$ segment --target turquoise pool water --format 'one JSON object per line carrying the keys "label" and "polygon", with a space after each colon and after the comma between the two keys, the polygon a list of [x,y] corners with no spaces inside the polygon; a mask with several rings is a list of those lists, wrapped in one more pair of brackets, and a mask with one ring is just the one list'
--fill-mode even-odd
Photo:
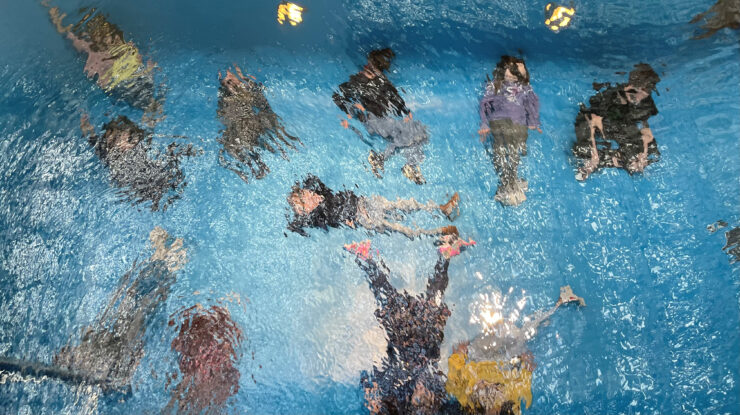
{"label": "turquoise pool water", "polygon": [[[305,1],[304,23],[296,28],[276,24],[274,2],[110,1],[55,3],[71,13],[83,6],[98,6],[161,68],[156,78],[166,86],[165,118],[154,131],[163,136],[183,136],[204,153],[183,162],[187,184],[182,195],[165,213],[120,204],[107,172],[81,135],[78,118],[83,109],[97,126],[121,113],[140,120],[142,113],[112,101],[82,74],[84,61],[54,29],[44,7],[34,2],[5,1],[0,18],[0,255],[0,355],[46,362],[96,316],[133,260],[149,257],[147,235],[156,225],[183,239],[190,258],[146,336],[145,356],[133,379],[131,396],[90,398],[87,393],[54,381],[0,383],[0,413],[158,413],[170,399],[164,376],[177,368],[167,316],[187,306],[238,297],[242,305],[226,302],[244,334],[240,389],[227,408],[232,413],[279,414],[363,413],[360,371],[370,369],[385,353],[385,341],[373,315],[375,304],[363,275],[341,246],[354,240],[371,239],[395,273],[394,285],[419,292],[437,257],[430,240],[349,230],[312,231],[308,239],[286,232],[289,187],[310,172],[334,188],[357,188],[358,193],[442,201],[455,191],[461,194],[461,215],[454,225],[479,244],[452,261],[446,300],[453,311],[446,328],[442,357],[444,363],[454,343],[474,337],[481,329],[475,321],[487,294],[504,293],[506,314],[523,298],[525,314],[550,305],[560,286],[568,284],[589,303],[586,308],[561,310],[530,344],[536,360],[529,414],[738,413],[740,409],[740,289],[737,270],[723,251],[723,232],[711,233],[705,228],[721,218],[736,227],[740,221],[740,52],[737,32],[724,31],[707,40],[692,40],[691,17],[709,7],[712,1],[578,1],[575,23],[557,35],[542,26],[544,4],[522,1]],[[579,184],[570,152],[578,103],[587,101],[595,81],[623,81],[634,63],[649,62],[663,77],[655,101],[660,113],[650,121],[663,159],[633,178],[621,171],[602,172]],[[430,137],[424,169],[428,184],[418,187],[399,174],[401,158],[389,162],[384,179],[375,179],[366,163],[368,147],[339,125],[340,113],[330,99],[335,87],[360,67],[368,50],[389,45],[397,52],[390,78],[401,89],[415,117],[429,127]],[[521,173],[529,180],[528,200],[519,208],[504,207],[493,200],[498,178],[476,133],[482,82],[503,53],[523,55],[542,106],[543,134],[531,134]],[[235,62],[264,82],[269,103],[304,145],[287,160],[267,155],[272,172],[264,179],[246,184],[218,165],[217,73]],[[433,223],[420,216],[420,226]]]}

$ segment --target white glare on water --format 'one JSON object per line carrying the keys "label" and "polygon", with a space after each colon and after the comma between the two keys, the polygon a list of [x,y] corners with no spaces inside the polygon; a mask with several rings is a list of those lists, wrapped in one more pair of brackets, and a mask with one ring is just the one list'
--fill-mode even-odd
{"label": "white glare on water", "polygon": [[[498,291],[493,291],[489,293],[480,294],[476,300],[471,305],[471,312],[470,323],[479,324],[484,332],[491,332],[500,324],[507,326],[516,322],[520,316],[520,312],[525,306],[527,301],[524,290],[521,291],[521,296],[518,300],[512,297],[513,287],[510,287],[506,295]],[[514,302],[514,306],[506,307],[510,299]]]}

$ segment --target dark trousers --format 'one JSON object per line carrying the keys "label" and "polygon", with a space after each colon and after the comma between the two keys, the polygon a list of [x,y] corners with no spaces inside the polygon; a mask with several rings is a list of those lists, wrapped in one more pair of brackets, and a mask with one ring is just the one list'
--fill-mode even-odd
{"label": "dark trousers", "polygon": [[502,119],[489,122],[489,124],[493,137],[493,161],[496,171],[499,176],[501,184],[505,188],[512,186],[518,181],[518,167],[520,160],[521,154],[526,154],[526,142],[528,135],[527,126],[516,124],[510,119]]}

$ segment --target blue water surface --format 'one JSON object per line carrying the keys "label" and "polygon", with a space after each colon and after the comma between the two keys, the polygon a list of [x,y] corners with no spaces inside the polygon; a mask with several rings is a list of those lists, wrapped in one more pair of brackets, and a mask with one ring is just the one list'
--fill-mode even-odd
{"label": "blue water surface", "polygon": [[[156,126],[159,146],[172,141],[191,143],[204,153],[183,163],[188,184],[181,198],[163,213],[120,203],[106,171],[79,131],[80,114],[87,111],[96,127],[122,113],[138,121],[142,113],[113,101],[83,74],[84,60],[54,28],[44,7],[33,1],[5,0],[0,5],[0,274],[0,355],[45,362],[95,318],[119,280],[135,260],[149,257],[148,234],[156,225],[185,240],[189,260],[147,336],[146,356],[136,374],[130,396],[102,396],[96,401],[84,392],[54,381],[0,383],[0,414],[112,413],[158,413],[170,399],[165,377],[178,366],[170,344],[176,333],[166,326],[167,316],[183,307],[233,298],[228,308],[245,333],[240,388],[228,411],[259,414],[351,414],[364,412],[359,376],[385,355],[385,338],[373,315],[375,304],[363,275],[342,245],[369,238],[395,272],[395,286],[421,292],[437,256],[431,241],[346,229],[312,232],[308,239],[286,231],[287,194],[292,184],[311,172],[335,189],[442,202],[458,190],[463,214],[454,224],[478,245],[452,260],[446,300],[453,310],[445,332],[444,363],[454,343],[474,337],[482,327],[475,321],[485,296],[504,295],[507,314],[522,299],[524,315],[551,305],[561,285],[570,284],[589,306],[560,310],[530,344],[536,360],[530,414],[740,414],[740,289],[737,270],[723,251],[723,232],[711,233],[705,228],[721,218],[736,227],[740,220],[740,50],[737,32],[722,31],[710,39],[694,40],[690,17],[708,8],[713,1],[581,0],[572,26],[556,35],[542,25],[544,3],[521,0],[384,1],[370,0],[307,0],[302,26],[278,26],[275,1],[129,0],[59,1],[54,4],[72,15],[82,6],[94,6],[108,15],[162,69],[156,74],[166,93],[165,120]],[[641,176],[606,170],[579,184],[570,154],[579,102],[587,102],[595,81],[621,82],[636,62],[651,63],[663,79],[654,98],[660,113],[649,121],[663,157]],[[383,180],[374,178],[366,161],[369,147],[339,124],[342,115],[331,100],[332,91],[362,65],[366,52],[387,45],[397,52],[389,78],[401,89],[415,117],[429,127],[430,139],[423,168],[428,184],[417,187],[400,174],[401,158],[388,162]],[[521,171],[529,183],[528,200],[518,208],[504,207],[493,200],[498,180],[485,145],[478,142],[478,103],[485,78],[503,53],[524,56],[542,106],[543,134],[531,133]],[[267,85],[266,95],[290,132],[305,144],[287,160],[271,155],[264,157],[272,171],[265,179],[246,183],[218,165],[217,73],[235,62]],[[418,215],[419,226],[440,226],[444,218]]]}

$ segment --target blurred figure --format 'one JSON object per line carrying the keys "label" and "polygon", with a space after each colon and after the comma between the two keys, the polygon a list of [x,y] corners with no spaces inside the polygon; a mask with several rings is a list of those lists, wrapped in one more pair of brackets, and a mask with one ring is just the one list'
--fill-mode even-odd
{"label": "blurred figure", "polygon": [[288,229],[303,236],[309,236],[303,228],[321,228],[326,230],[330,227],[335,228],[346,226],[353,228],[360,227],[380,233],[392,231],[401,233],[412,239],[422,235],[436,235],[450,233],[457,233],[457,229],[452,225],[429,230],[423,229],[413,229],[400,223],[404,214],[422,210],[443,213],[449,220],[453,220],[459,213],[459,196],[456,192],[447,203],[441,205],[432,201],[422,204],[413,199],[390,201],[380,196],[359,196],[348,190],[336,192],[330,189],[317,177],[309,175],[300,186],[296,182],[287,198],[295,217],[288,225]]}
{"label": "blurred figure", "polygon": [[[341,84],[338,91],[333,96],[334,102],[350,119],[354,117],[364,124],[368,134],[380,136],[388,142],[385,149],[381,154],[371,150],[368,159],[375,175],[381,177],[380,173],[384,168],[384,162],[400,149],[407,160],[401,171],[410,180],[417,184],[423,184],[425,180],[419,167],[424,160],[423,146],[428,140],[428,134],[425,126],[418,121],[413,120],[412,115],[398,91],[383,72],[388,70],[395,55],[391,49],[372,50],[368,55],[368,60],[362,71],[351,76],[348,82]],[[345,128],[349,127],[348,121],[343,119],[342,124]]]}
{"label": "blurred figure", "polygon": [[526,141],[528,137],[528,129],[535,129],[541,133],[539,114],[539,100],[529,83],[529,74],[523,59],[508,56],[503,56],[495,68],[493,81],[487,81],[485,93],[480,103],[481,127],[479,131],[481,142],[485,142],[486,136],[493,132],[493,161],[500,183],[494,199],[505,205],[519,205],[526,199],[527,181],[518,177],[518,167],[521,155],[527,155]]}
{"label": "blurred figure", "polygon": [[585,306],[585,301],[574,294],[569,285],[560,288],[560,296],[554,307],[546,311],[540,311],[524,319],[525,323],[522,327],[517,327],[513,322],[503,319],[497,321],[490,331],[483,333],[474,339],[472,343],[465,342],[456,346],[448,360],[447,392],[458,400],[461,405],[470,411],[490,415],[521,414],[520,402],[524,400],[527,408],[531,404],[532,398],[531,386],[532,372],[535,367],[532,355],[525,344],[534,337],[539,326],[550,318],[560,306],[570,303],[576,303],[580,306]]}
{"label": "blurred figure", "polygon": [[659,114],[651,95],[652,91],[657,91],[656,86],[661,79],[649,64],[639,63],[629,75],[629,83],[612,86],[608,84],[594,84],[594,88],[599,92],[589,99],[590,108],[586,108],[582,103],[575,124],[576,141],[573,146],[573,152],[576,157],[585,161],[576,174],[576,180],[584,180],[598,168],[623,168],[631,174],[642,172],[650,164],[658,161],[660,154],[648,122],[649,117]]}
{"label": "blurred figure", "polygon": [[109,169],[112,181],[126,201],[135,204],[150,202],[152,211],[165,210],[173,201],[177,199],[185,186],[184,175],[180,169],[180,157],[195,155],[191,144],[183,147],[173,143],[169,145],[165,153],[155,152],[151,144],[152,134],[138,126],[125,116],[121,116],[103,125],[103,134],[97,135],[86,114],[81,117],[81,129],[100,159]]}
{"label": "blurred figure", "polygon": [[63,20],[66,16],[56,7],[51,7],[49,11],[50,17],[58,32],[65,35],[78,51],[88,55],[84,70],[89,78],[95,79],[99,87],[112,96],[122,100],[134,107],[146,111],[148,119],[161,114],[162,104],[155,98],[153,74],[154,63],[150,61],[145,65],[138,49],[134,43],[126,40],[122,31],[93,8],[86,11],[81,20],[74,24],[63,26]]}
{"label": "blurred figure", "polygon": [[61,369],[78,373],[83,373],[88,377],[105,381],[104,387],[116,390],[126,389],[144,354],[144,336],[153,316],[168,296],[172,285],[176,279],[175,273],[184,265],[187,259],[182,239],[178,238],[173,240],[162,228],[156,227],[150,234],[150,241],[155,252],[148,260],[134,265],[121,279],[107,306],[96,319],[96,323],[83,329],[79,344],[73,345],[71,341],[59,351],[53,360],[54,365]]}
{"label": "blurred figure", "polygon": [[706,11],[695,16],[690,23],[695,24],[701,21],[705,21],[701,28],[705,32],[694,36],[695,40],[709,37],[713,35],[718,31],[725,28],[729,28],[737,30],[740,29],[740,0],[719,0],[711,7]]}
{"label": "blurred figure", "polygon": [[740,227],[737,227],[725,232],[726,244],[723,248],[725,252],[733,257],[730,263],[734,263],[740,261]]}
{"label": "blurred figure", "polygon": [[249,77],[245,77],[239,67],[235,65],[236,75],[227,69],[225,78],[219,71],[220,86],[219,91],[218,117],[225,126],[220,141],[223,147],[219,154],[219,161],[222,166],[234,172],[247,183],[250,175],[244,171],[246,167],[256,179],[261,179],[270,171],[261,158],[260,151],[267,150],[274,154],[278,150],[284,159],[288,159],[284,147],[297,150],[292,142],[301,142],[298,138],[287,133],[279,117],[273,111],[264,94],[264,86]]}
{"label": "blurred figure", "polygon": [[[446,399],[443,374],[437,367],[440,357],[440,346],[444,337],[444,330],[450,311],[443,299],[448,283],[448,268],[450,257],[440,253],[432,276],[428,279],[426,293],[414,296],[406,292],[400,292],[392,286],[389,280],[389,271],[381,259],[379,263],[370,255],[370,241],[344,247],[357,255],[356,262],[365,273],[379,307],[375,314],[386,333],[388,341],[387,353],[381,368],[374,367],[371,375],[363,372],[362,383],[365,389],[366,405],[371,414],[437,414]],[[458,252],[466,246],[475,243],[463,241],[455,235],[445,235],[440,240],[441,248],[452,248]]]}
{"label": "blurred figure", "polygon": [[179,354],[178,362],[181,375],[180,383],[175,387],[164,413],[189,414],[216,414],[222,411],[228,399],[239,391],[240,372],[235,366],[241,357],[240,348],[242,333],[226,308],[219,306],[212,306],[207,309],[197,305],[180,312],[176,316],[181,322],[176,322],[174,317],[170,320],[169,325],[179,324],[178,333],[170,347]]}

